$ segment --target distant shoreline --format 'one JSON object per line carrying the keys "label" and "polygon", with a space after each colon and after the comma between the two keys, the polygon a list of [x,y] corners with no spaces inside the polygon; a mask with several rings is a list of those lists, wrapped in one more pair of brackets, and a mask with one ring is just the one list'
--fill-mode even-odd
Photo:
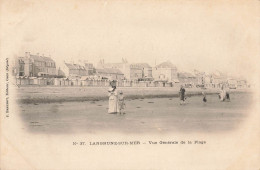
{"label": "distant shoreline", "polygon": [[[62,88],[48,87],[23,87],[18,89],[17,101],[22,104],[28,104],[51,103],[74,102],[109,100],[108,99],[107,87],[82,87],[84,88],[76,87],[67,88],[69,87]],[[119,87],[117,91],[123,91],[124,93],[125,99],[130,99],[135,100],[133,99],[156,98],[175,98],[179,97],[178,93],[180,88],[172,87],[158,87],[154,88],[146,87]],[[202,95],[202,91],[206,92],[207,95],[217,95],[221,89],[207,89],[205,90],[197,88],[186,88],[186,93],[187,97],[194,96]],[[239,89],[235,90],[230,90],[230,93],[239,93],[250,92],[250,89]]]}

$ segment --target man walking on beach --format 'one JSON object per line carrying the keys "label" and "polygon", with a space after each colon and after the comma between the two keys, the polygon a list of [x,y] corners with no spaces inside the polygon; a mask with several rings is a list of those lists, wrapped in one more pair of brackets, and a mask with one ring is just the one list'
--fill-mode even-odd
{"label": "man walking on beach", "polygon": [[180,104],[184,104],[185,102],[185,89],[182,84],[179,92],[180,98]]}

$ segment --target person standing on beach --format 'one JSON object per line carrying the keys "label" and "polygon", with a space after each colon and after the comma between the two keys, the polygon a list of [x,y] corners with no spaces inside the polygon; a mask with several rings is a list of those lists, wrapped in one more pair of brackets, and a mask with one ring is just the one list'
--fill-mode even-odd
{"label": "person standing on beach", "polygon": [[179,92],[180,97],[180,101],[181,103],[179,104],[184,104],[185,102],[185,89],[182,84]]}
{"label": "person standing on beach", "polygon": [[227,101],[230,101],[230,91],[228,87],[226,90],[226,97],[225,97]]}
{"label": "person standing on beach", "polygon": [[119,112],[118,101],[118,96],[117,92],[116,87],[114,84],[108,91],[109,92],[108,96],[109,94],[109,106],[108,113],[113,114],[115,114]]}
{"label": "person standing on beach", "polygon": [[226,91],[224,87],[224,85],[222,85],[220,95],[219,94],[220,98],[220,101],[225,101],[226,97]]}
{"label": "person standing on beach", "polygon": [[202,92],[203,98],[203,102],[207,102],[206,95],[206,93],[204,92]]}

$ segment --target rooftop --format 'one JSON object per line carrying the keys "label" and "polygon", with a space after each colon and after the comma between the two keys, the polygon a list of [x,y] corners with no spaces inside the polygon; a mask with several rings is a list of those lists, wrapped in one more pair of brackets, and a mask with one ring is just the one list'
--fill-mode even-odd
{"label": "rooftop", "polygon": [[69,69],[73,69],[76,70],[77,69],[74,65],[69,63],[65,63],[65,64]]}
{"label": "rooftop", "polygon": [[33,55],[31,54],[29,55],[30,57],[31,58],[38,61],[46,61],[44,62],[48,61],[53,62],[55,61],[49,57],[42,56],[38,55]]}

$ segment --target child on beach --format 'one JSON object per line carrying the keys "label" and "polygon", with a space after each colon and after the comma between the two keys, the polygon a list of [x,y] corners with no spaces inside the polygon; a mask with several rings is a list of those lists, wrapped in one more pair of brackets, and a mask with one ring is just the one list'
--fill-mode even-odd
{"label": "child on beach", "polygon": [[119,112],[121,114],[125,114],[125,112],[123,112],[125,108],[124,96],[122,91],[121,90],[118,96],[118,100]]}
{"label": "child on beach", "polygon": [[203,102],[207,102],[206,96],[205,92],[202,92],[203,98]]}
{"label": "child on beach", "polygon": [[226,101],[230,101],[230,93],[228,88],[226,91]]}

